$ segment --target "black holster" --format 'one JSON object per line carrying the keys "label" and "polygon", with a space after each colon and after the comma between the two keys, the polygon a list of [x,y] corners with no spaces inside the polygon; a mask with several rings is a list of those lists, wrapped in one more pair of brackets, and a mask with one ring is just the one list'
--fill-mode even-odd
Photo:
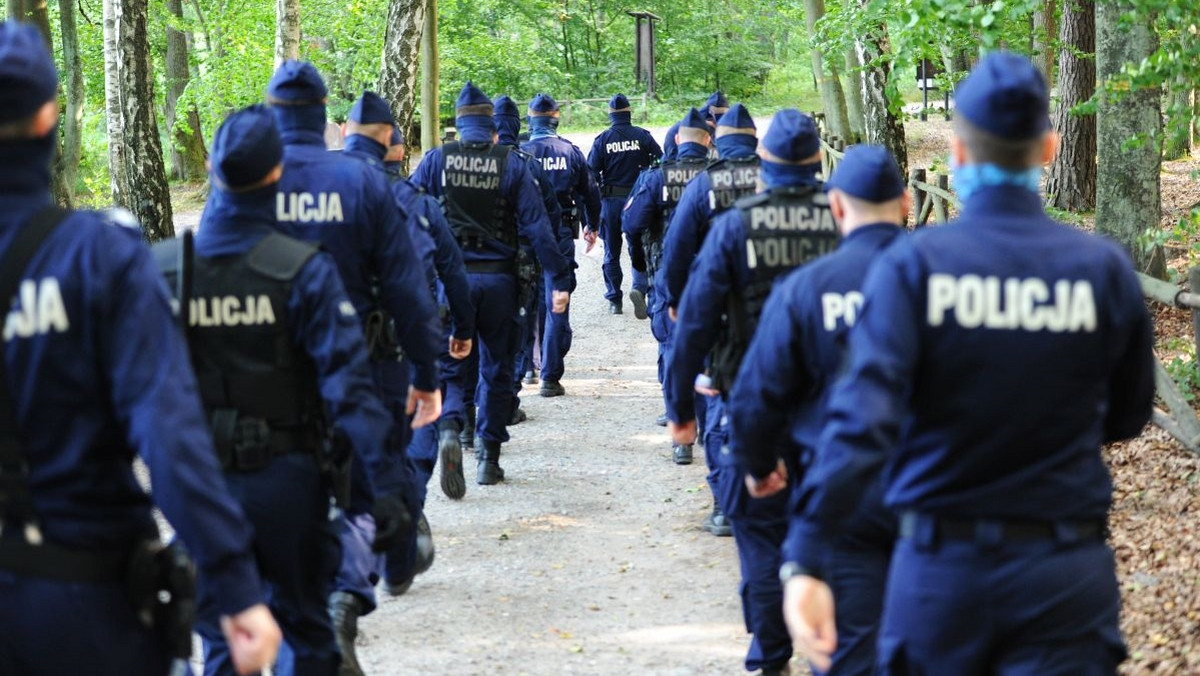
{"label": "black holster", "polygon": [[399,361],[403,358],[394,321],[384,312],[378,309],[369,313],[364,320],[364,335],[370,357],[375,361]]}
{"label": "black holster", "polygon": [[538,267],[535,261],[524,248],[519,248],[516,256],[518,314],[523,318],[533,305],[537,284]]}
{"label": "black holster", "polygon": [[126,585],[129,597],[140,621],[156,631],[172,658],[186,660],[190,658],[192,649],[192,630],[196,620],[197,612],[194,565],[182,544],[178,540],[167,545],[150,539],[138,544],[130,555],[126,576]]}
{"label": "black holster", "polygon": [[351,468],[353,456],[352,448],[348,440],[340,434],[335,434],[332,440],[327,443],[327,452],[322,455],[321,470],[329,491],[337,507],[344,510],[349,507],[351,494],[352,472]]}

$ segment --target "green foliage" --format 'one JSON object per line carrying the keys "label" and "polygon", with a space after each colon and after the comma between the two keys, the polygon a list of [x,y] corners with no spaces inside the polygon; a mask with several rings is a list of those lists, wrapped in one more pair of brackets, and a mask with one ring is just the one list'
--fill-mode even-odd
{"label": "green foliage", "polygon": [[1200,369],[1196,361],[1196,345],[1189,339],[1180,339],[1170,342],[1169,349],[1178,349],[1182,352],[1165,365],[1167,371],[1179,388],[1185,400],[1190,403],[1195,402],[1200,391]]}

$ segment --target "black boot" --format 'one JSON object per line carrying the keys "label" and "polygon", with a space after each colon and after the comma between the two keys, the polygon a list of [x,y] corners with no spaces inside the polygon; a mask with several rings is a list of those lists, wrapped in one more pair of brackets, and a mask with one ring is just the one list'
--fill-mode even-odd
{"label": "black boot", "polygon": [[673,460],[676,465],[690,465],[693,461],[693,446],[690,444],[673,444]]}
{"label": "black boot", "polygon": [[355,652],[355,642],[357,635],[357,621],[362,609],[362,602],[356,595],[346,592],[333,592],[329,599],[329,610],[335,635],[336,643],[342,657],[341,664],[337,676],[365,676],[357,660]]}
{"label": "black boot", "polygon": [[446,496],[453,500],[461,500],[466,492],[465,478],[463,471],[463,455],[460,431],[456,422],[452,420],[439,421],[439,437],[438,446],[441,488]]}
{"label": "black boot", "polygon": [[412,572],[412,576],[402,581],[385,580],[384,589],[390,596],[400,596],[406,593],[412,586],[415,577],[428,571],[433,564],[436,554],[436,550],[431,533],[430,527],[424,514],[422,514],[416,525],[417,532],[416,541],[416,558]]}
{"label": "black boot", "polygon": [[501,442],[482,441],[483,451],[477,469],[477,483],[481,485],[493,485],[504,480],[504,472],[498,464],[501,450]]}
{"label": "black boot", "polygon": [[724,514],[719,505],[714,502],[712,511],[706,519],[704,523],[704,529],[715,536],[722,537],[727,537],[732,536],[732,529],[728,517]]}
{"label": "black boot", "polygon": [[462,449],[467,450],[472,449],[475,435],[476,411],[474,403],[466,407],[466,422],[464,427],[459,434],[459,438]]}

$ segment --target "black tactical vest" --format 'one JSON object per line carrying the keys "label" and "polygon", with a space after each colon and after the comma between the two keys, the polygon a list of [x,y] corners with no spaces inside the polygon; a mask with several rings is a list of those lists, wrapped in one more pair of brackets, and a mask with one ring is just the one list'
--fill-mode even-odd
{"label": "black tactical vest", "polygon": [[518,231],[513,212],[513,207],[502,194],[501,186],[511,147],[491,144],[453,142],[444,146],[443,187],[447,221],[459,244],[465,249],[477,249],[486,240],[497,240],[509,247],[516,248]]}
{"label": "black tactical vest", "polygon": [[661,170],[663,174],[662,211],[662,218],[660,231],[654,234],[659,240],[664,236],[666,229],[688,183],[708,165],[707,159],[695,158],[675,160],[661,164]]}
{"label": "black tactical vest", "polygon": [[759,157],[753,156],[744,158],[720,160],[706,168],[710,182],[709,204],[714,217],[719,214],[733,207],[738,199],[756,194],[760,163]]}
{"label": "black tactical vest", "polygon": [[[236,459],[245,448],[260,457],[287,452],[317,452],[324,435],[324,418],[315,365],[310,357],[295,346],[289,329],[287,307],[293,280],[307,261],[318,251],[316,246],[273,232],[243,256],[194,257],[193,285],[189,305],[188,340],[192,362],[222,465],[239,467]],[[173,291],[177,288],[179,239],[156,244],[155,255]]]}
{"label": "black tactical vest", "polygon": [[726,326],[711,356],[710,368],[714,386],[726,396],[731,390],[743,357],[756,328],[767,298],[776,280],[798,267],[835,249],[841,238],[829,208],[828,198],[818,186],[779,188],[738,200],[734,206],[739,210],[746,237],[744,254],[750,273],[747,285],[727,297]]}

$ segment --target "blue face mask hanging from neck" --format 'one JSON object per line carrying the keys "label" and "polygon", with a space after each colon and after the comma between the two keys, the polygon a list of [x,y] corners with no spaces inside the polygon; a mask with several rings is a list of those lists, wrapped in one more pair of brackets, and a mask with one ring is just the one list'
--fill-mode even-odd
{"label": "blue face mask hanging from neck", "polygon": [[779,187],[811,185],[817,182],[817,175],[821,169],[821,162],[801,165],[787,165],[763,160],[760,165],[760,179],[768,188]]}
{"label": "blue face mask hanging from neck", "polygon": [[555,118],[546,116],[530,116],[528,120],[531,137],[538,136],[546,136],[555,134],[557,126]]}
{"label": "blue face mask hanging from neck", "polygon": [[1041,167],[1016,170],[1004,168],[993,164],[959,164],[951,157],[951,167],[953,178],[954,190],[964,202],[980,190],[988,187],[1009,186],[1024,188],[1036,195],[1040,195],[1040,183],[1043,171]]}

